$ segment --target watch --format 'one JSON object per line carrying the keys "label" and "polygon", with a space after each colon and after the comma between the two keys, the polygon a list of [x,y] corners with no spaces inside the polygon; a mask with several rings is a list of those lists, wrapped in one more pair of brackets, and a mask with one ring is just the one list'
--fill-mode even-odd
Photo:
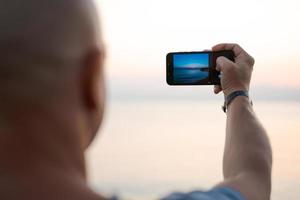
{"label": "watch", "polygon": [[[244,91],[240,90],[242,91],[237,91],[233,92],[226,97],[224,103],[223,107],[222,105],[222,110],[226,113],[228,109],[228,107],[236,97],[240,96],[244,96],[248,98],[249,100],[249,96],[248,92]],[[253,105],[252,101],[250,101],[251,105]]]}

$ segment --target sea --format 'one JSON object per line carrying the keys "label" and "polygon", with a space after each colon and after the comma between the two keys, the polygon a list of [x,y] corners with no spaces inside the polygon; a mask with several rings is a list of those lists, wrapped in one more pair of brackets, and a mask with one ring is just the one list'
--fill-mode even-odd
{"label": "sea", "polygon": [[183,84],[194,83],[203,80],[207,79],[209,75],[208,70],[206,67],[207,71],[201,71],[202,68],[195,68],[191,69],[181,68],[174,68],[173,77],[175,83],[179,83]]}
{"label": "sea", "polygon": [[[222,159],[225,137],[225,128],[226,116],[221,110],[221,101],[199,100],[157,100],[112,101],[108,103],[104,121],[96,139],[87,152],[87,164],[89,184],[97,191],[110,196],[114,195],[122,199],[137,199],[142,200],[159,199],[173,192],[186,192],[196,190],[207,190],[222,180]],[[273,163],[272,200],[300,200],[300,102],[294,101],[256,101],[253,106],[259,118],[268,132],[273,150],[274,164]]]}

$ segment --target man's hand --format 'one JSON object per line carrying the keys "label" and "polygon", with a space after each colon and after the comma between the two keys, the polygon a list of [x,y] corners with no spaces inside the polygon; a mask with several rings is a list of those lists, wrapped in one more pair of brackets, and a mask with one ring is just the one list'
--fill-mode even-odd
{"label": "man's hand", "polygon": [[233,92],[240,90],[247,91],[248,93],[254,63],[254,59],[237,44],[220,44],[213,47],[212,50],[214,51],[229,50],[233,50],[235,55],[235,62],[233,62],[224,57],[219,57],[217,60],[217,65],[216,69],[221,72],[221,86],[215,86],[214,91],[217,94],[223,90],[225,97]]}

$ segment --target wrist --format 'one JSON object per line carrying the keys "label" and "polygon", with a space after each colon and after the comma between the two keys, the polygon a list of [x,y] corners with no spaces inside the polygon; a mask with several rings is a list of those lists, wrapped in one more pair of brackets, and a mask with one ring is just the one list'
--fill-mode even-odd
{"label": "wrist", "polygon": [[225,98],[224,104],[223,107],[222,106],[224,112],[226,113],[229,108],[234,102],[238,101],[238,99],[242,99],[246,100],[246,103],[247,101],[249,105],[252,105],[252,102],[250,101],[248,92],[243,90],[237,90],[239,91],[235,91],[229,94]]}
{"label": "wrist", "polygon": [[233,83],[227,84],[227,87],[223,87],[224,91],[223,89],[224,93],[224,97],[226,98],[226,97],[234,92],[239,91],[244,91],[248,93],[249,91],[249,84],[241,82],[236,82],[238,83]]}
{"label": "wrist", "polygon": [[241,86],[239,87],[233,87],[229,89],[225,90],[224,91],[224,95],[225,99],[231,94],[238,91],[243,91],[247,93],[249,92],[249,87],[244,86],[246,87]]}
{"label": "wrist", "polygon": [[232,100],[232,102],[227,108],[227,113],[229,113],[232,111],[230,110],[243,109],[249,109],[251,108],[253,104],[251,100],[250,101],[249,97],[243,96],[238,96],[238,98],[237,96],[233,102]]}

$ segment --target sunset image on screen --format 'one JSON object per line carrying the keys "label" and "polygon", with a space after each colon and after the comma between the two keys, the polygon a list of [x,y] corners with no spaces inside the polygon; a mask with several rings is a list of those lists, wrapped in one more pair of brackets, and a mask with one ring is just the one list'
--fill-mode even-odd
{"label": "sunset image on screen", "polygon": [[204,83],[208,81],[209,75],[209,54],[177,54],[173,55],[173,80],[175,84],[195,84],[203,82]]}

